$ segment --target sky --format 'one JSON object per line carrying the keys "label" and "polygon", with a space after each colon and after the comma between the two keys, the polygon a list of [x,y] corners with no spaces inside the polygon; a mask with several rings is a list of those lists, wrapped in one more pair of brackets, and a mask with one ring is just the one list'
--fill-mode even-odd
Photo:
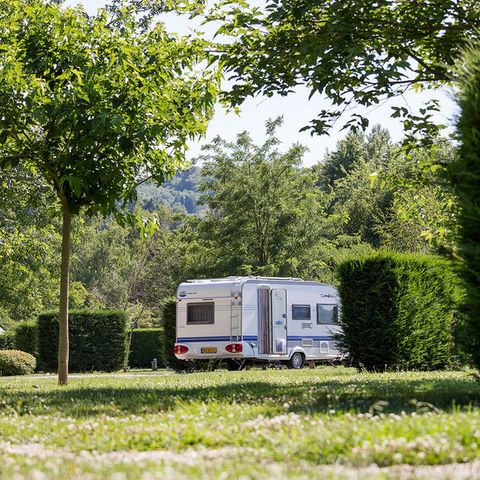
{"label": "sky", "polygon": [[[296,142],[307,146],[309,150],[304,157],[304,165],[310,166],[322,160],[326,152],[334,150],[336,145],[347,133],[338,127],[331,130],[329,135],[312,135],[308,132],[299,132],[299,130],[317,116],[319,111],[329,106],[327,100],[319,95],[315,95],[308,101],[309,90],[304,87],[298,87],[295,92],[286,97],[279,96],[250,98],[242,104],[240,115],[226,111],[218,105],[214,118],[210,122],[205,138],[190,143],[187,158],[192,159],[200,154],[202,145],[207,143],[218,135],[227,140],[233,141],[237,134],[246,130],[255,142],[262,143],[265,138],[265,121],[282,115],[284,120],[282,128],[277,131],[278,138],[282,141],[284,150]],[[426,91],[419,93],[409,92],[401,99],[396,99],[368,110],[359,108],[356,113],[366,114],[370,121],[370,126],[378,124],[389,130],[394,140],[400,140],[402,136],[402,124],[390,117],[392,105],[401,105],[415,111],[431,98],[440,99],[441,111],[436,120],[452,128],[456,112],[456,108],[453,98],[453,92],[444,90],[434,92]],[[172,15],[167,15],[163,21],[169,30],[183,35],[193,28],[184,21]],[[104,0],[66,0],[66,5],[83,4],[89,14],[93,14],[107,2]],[[262,3],[256,0],[256,4]]]}

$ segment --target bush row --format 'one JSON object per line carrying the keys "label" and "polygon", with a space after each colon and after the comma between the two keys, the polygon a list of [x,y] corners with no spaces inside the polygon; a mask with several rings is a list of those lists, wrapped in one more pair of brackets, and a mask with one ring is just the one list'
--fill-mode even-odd
{"label": "bush row", "polygon": [[[70,348],[69,363],[71,372],[100,371],[114,371],[122,368],[127,336],[127,317],[125,313],[120,311],[71,311],[69,315]],[[38,342],[39,350],[38,365],[40,370],[49,372],[57,371],[58,325],[58,312],[41,314],[38,319]]]}
{"label": "bush row", "polygon": [[340,338],[340,344],[348,351],[355,361],[362,364],[369,370],[379,370],[395,368],[429,370],[443,368],[451,362],[454,351],[454,331],[462,294],[452,263],[445,260],[430,256],[397,254],[384,252],[366,257],[351,259],[339,266],[343,334]]}
{"label": "bush row", "polygon": [[17,325],[15,328],[13,340],[13,345],[15,349],[29,353],[37,358],[38,354],[38,327],[36,322],[25,322]]}
{"label": "bush row", "polygon": [[[95,370],[102,371],[112,371],[121,368],[126,348],[126,318],[123,312],[110,312],[72,311],[69,316],[70,346],[70,371],[79,372]],[[175,340],[175,298],[163,302],[162,310],[167,334],[164,334],[164,328],[154,328],[136,329],[131,332],[128,363],[131,368],[151,368],[152,360],[156,357],[158,369],[167,366],[178,368],[184,366],[184,362],[177,361],[173,354],[173,347]],[[54,312],[40,315],[38,323],[26,322],[17,325],[13,333],[0,335],[0,349],[17,349],[31,354],[38,358],[39,369],[43,371],[55,371],[57,367],[58,327],[58,314]]]}
{"label": "bush row", "polygon": [[162,368],[164,364],[162,360],[163,356],[162,354],[163,332],[162,328],[148,328],[143,329],[136,329],[131,332],[131,336],[128,365],[132,368],[147,368],[151,367],[152,361],[155,357],[157,360],[157,364],[158,368]]}
{"label": "bush row", "polygon": [[184,370],[188,367],[188,363],[177,359],[174,354],[174,346],[176,339],[176,297],[169,297],[163,301],[161,308],[162,323],[164,334],[164,341],[162,344],[162,356],[164,365],[165,365],[176,370]]}

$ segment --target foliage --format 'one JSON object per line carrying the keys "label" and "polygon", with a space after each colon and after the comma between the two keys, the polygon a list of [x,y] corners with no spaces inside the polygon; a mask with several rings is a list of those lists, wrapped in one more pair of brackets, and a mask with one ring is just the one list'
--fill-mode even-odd
{"label": "foliage", "polygon": [[0,336],[0,350],[2,350],[13,349],[14,335],[13,333],[7,330],[5,333],[1,333]]}
{"label": "foliage", "polygon": [[[454,469],[453,463],[475,476],[480,448],[475,436],[480,428],[478,383],[469,372],[408,372],[377,374],[359,373],[353,369],[324,367],[299,371],[274,370],[226,371],[180,375],[164,372],[160,374],[77,376],[71,387],[59,389],[52,378],[0,379],[0,436],[5,444],[0,447],[0,459],[3,477],[8,480],[21,476],[44,476],[55,479],[66,478],[74,471],[77,476],[110,477],[196,478],[221,477],[224,471],[232,478],[361,478],[396,478],[404,471],[422,477],[437,477]],[[435,470],[425,469],[425,465],[436,465]],[[452,472],[450,478],[460,478]]]}
{"label": "foliage", "polygon": [[454,351],[455,316],[460,306],[462,294],[454,267],[448,261],[433,257],[417,255],[405,255],[382,252],[361,258],[346,260],[339,268],[340,284],[339,288],[342,304],[342,321],[343,333],[340,340],[341,347],[348,351],[355,361],[362,364],[369,370],[380,370],[396,368],[429,370],[443,368],[451,364]]}
{"label": "foliage", "polygon": [[429,148],[398,152],[395,159],[388,168],[378,172],[379,182],[384,182],[384,188],[392,192],[392,204],[384,224],[377,227],[382,246],[401,251],[410,251],[447,253],[449,257],[457,257],[458,246],[457,200],[447,174],[449,165],[457,159],[458,149],[451,141],[442,140],[435,143]]}
{"label": "foliage", "polygon": [[[236,106],[247,97],[262,94],[270,96],[276,93],[287,95],[298,85],[305,85],[314,94],[326,95],[333,107],[322,111],[308,126],[319,133],[325,133],[341,115],[353,105],[374,106],[389,98],[400,96],[409,89],[436,88],[452,81],[455,75],[454,64],[466,42],[472,38],[478,38],[477,30],[480,26],[478,0],[438,0],[418,3],[407,0],[339,0],[314,1],[268,0],[263,8],[250,7],[246,1],[231,0],[212,10],[211,20],[222,22],[217,33],[231,37],[215,50],[234,82],[230,91],[224,95]],[[413,137],[419,134],[428,141],[437,134],[439,127],[432,124],[431,112],[439,109],[438,104],[433,103],[416,113],[410,112],[404,107],[395,107],[391,116],[402,117],[407,134]],[[368,127],[368,120],[363,114],[353,113],[344,126],[356,129]]]}
{"label": "foliage", "polygon": [[0,28],[5,59],[0,74],[2,93],[0,97],[3,167],[23,163],[34,166],[51,184],[59,198],[75,214],[83,207],[89,212],[113,213],[119,209],[118,200],[127,201],[134,198],[139,177],[149,177],[158,182],[174,172],[182,163],[186,139],[204,131],[215,93],[215,82],[211,70],[195,75],[193,68],[203,55],[204,42],[176,38],[166,32],[162,24],[158,23],[142,31],[131,10],[125,9],[110,14],[101,9],[96,16],[86,16],[80,8],[68,8],[40,0],[31,1],[15,0],[2,13]]}
{"label": "foliage", "polygon": [[377,230],[377,226],[385,221],[385,217],[392,204],[393,192],[389,189],[383,188],[379,185],[372,185],[371,176],[375,172],[384,168],[389,168],[395,159],[395,146],[392,142],[388,131],[375,126],[369,135],[361,133],[349,133],[346,138],[338,142],[337,149],[326,156],[325,161],[318,164],[314,167],[317,173],[319,188],[329,194],[328,210],[329,214],[328,225],[328,232],[331,237],[342,235],[353,237],[358,237],[360,241],[376,247],[380,246],[380,240]]}
{"label": "foliage", "polygon": [[34,356],[28,353],[18,350],[0,350],[0,376],[28,375],[33,373],[36,367],[36,361]]}
{"label": "foliage", "polygon": [[[71,371],[75,372],[94,371],[103,371],[110,372],[122,368],[126,345],[126,338],[127,318],[125,313],[120,311],[103,311],[73,310],[70,315],[70,359]],[[39,316],[38,321],[39,352],[38,363],[39,370],[49,372],[57,371],[58,341],[58,313],[44,313]]]}
{"label": "foliage", "polygon": [[30,226],[23,228],[18,224],[14,229],[0,229],[0,303],[4,310],[7,317],[15,321],[32,319],[32,314],[44,308],[51,308],[57,300],[58,290],[58,248],[55,244],[60,239],[54,227],[42,227]]}
{"label": "foliage", "polygon": [[480,245],[479,237],[480,225],[480,206],[478,201],[480,193],[479,185],[480,171],[480,45],[475,45],[466,51],[459,72],[460,76],[458,101],[461,111],[457,126],[461,144],[459,157],[451,166],[451,173],[455,190],[459,204],[459,234],[460,238],[459,247],[464,262],[463,275],[468,291],[467,304],[471,341],[471,350],[476,366],[480,366]]}
{"label": "foliage", "polygon": [[[203,194],[200,201],[208,207],[208,213],[197,226],[200,232],[200,239],[211,251],[207,262],[203,262],[210,275],[255,274],[289,276],[315,276],[316,265],[312,262],[312,251],[321,236],[323,207],[323,194],[315,188],[315,176],[311,171],[300,166],[305,148],[297,143],[284,153],[279,151],[280,142],[275,136],[275,128],[282,123],[280,118],[267,123],[267,139],[263,145],[256,146],[246,132],[239,134],[235,143],[229,143],[219,138],[204,148],[201,190]],[[200,270],[196,274],[206,274]]]}
{"label": "foliage", "polygon": [[38,356],[38,327],[37,323],[33,322],[24,322],[16,325],[14,335],[14,348],[31,354],[36,357]]}
{"label": "foliage", "polygon": [[184,370],[188,367],[188,363],[177,359],[174,354],[174,345],[176,341],[176,297],[169,297],[162,302],[161,309],[161,314],[163,333],[163,340],[161,344],[162,361],[164,365],[175,370]]}
{"label": "foliage", "polygon": [[132,333],[128,363],[131,368],[149,368],[153,359],[156,358],[158,367],[162,368],[162,343],[164,340],[163,329],[159,328],[145,328],[141,329],[134,329]]}
{"label": "foliage", "polygon": [[452,189],[445,175],[446,168],[456,157],[456,147],[446,140],[435,143],[432,147],[407,151],[391,141],[389,132],[376,125],[368,135],[361,133],[350,133],[337,144],[337,149],[327,155],[324,161],[314,166],[318,179],[318,187],[328,195],[327,218],[324,234],[335,243],[340,239],[349,239],[352,244],[364,243],[374,248],[383,247],[402,252],[455,251],[456,235],[455,216],[456,204]]}

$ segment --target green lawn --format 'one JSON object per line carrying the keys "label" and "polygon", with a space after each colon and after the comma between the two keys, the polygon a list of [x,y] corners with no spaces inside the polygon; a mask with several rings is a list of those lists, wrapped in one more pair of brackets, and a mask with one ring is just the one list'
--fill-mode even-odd
{"label": "green lawn", "polygon": [[[361,374],[352,369],[321,367],[302,371],[276,370],[224,371],[188,374],[159,373],[150,375],[72,376],[69,387],[58,387],[54,376],[0,378],[0,479],[21,478],[168,478],[353,478],[397,478],[400,470],[410,472],[413,477],[428,478],[436,470],[408,469],[402,465],[435,465],[473,462],[480,457],[480,383],[466,372]],[[473,464],[472,471],[480,470],[480,465]]]}

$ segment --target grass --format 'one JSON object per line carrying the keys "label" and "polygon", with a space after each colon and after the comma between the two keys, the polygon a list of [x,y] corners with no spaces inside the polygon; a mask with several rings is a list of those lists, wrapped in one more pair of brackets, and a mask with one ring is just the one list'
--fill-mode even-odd
{"label": "grass", "polygon": [[[354,369],[323,367],[298,371],[279,370],[178,374],[73,376],[68,387],[59,388],[54,377],[32,377],[0,378],[0,479],[21,478],[185,478],[284,478],[351,478],[352,472],[357,477],[397,478],[400,465],[436,465],[474,462],[480,455],[480,383],[466,372],[357,373]],[[428,478],[432,473],[416,469],[412,475]]]}

